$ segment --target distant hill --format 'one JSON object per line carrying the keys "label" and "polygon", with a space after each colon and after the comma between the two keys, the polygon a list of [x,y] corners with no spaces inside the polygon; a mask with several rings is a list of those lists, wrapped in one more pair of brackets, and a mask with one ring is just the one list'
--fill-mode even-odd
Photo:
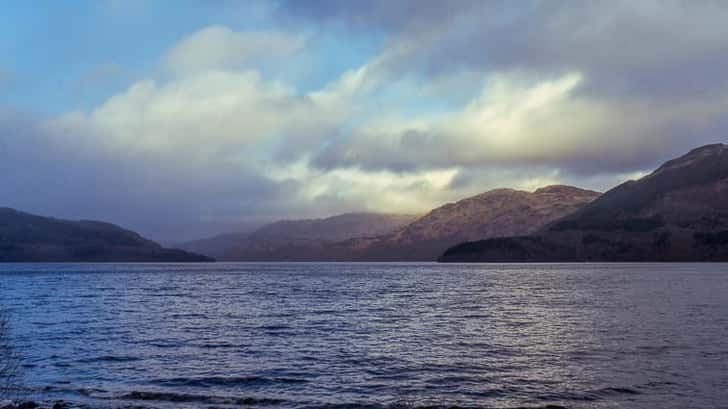
{"label": "distant hill", "polygon": [[414,220],[417,216],[409,215],[373,213],[349,213],[326,218],[294,220],[284,220],[268,224],[251,233],[228,234],[181,244],[181,248],[198,251],[202,253],[222,260],[239,261],[283,261],[308,260],[311,256],[320,254],[330,243],[358,237],[374,236],[388,233]]}
{"label": "distant hill", "polygon": [[557,220],[535,234],[518,237],[499,238],[463,243],[447,250],[439,260],[448,262],[531,261],[728,261],[728,145],[715,144],[698,148],[679,158],[669,161],[650,174],[637,181],[630,181],[618,186],[575,213]]}
{"label": "distant hill", "polygon": [[108,223],[88,220],[73,221],[39,216],[7,208],[0,208],[0,262],[182,262],[213,261],[207,257],[181,250],[165,248],[154,242],[144,238],[136,233]]}
{"label": "distant hill", "polygon": [[548,186],[532,192],[509,189],[497,189],[439,207],[413,222],[391,233],[372,238],[359,238],[333,244],[323,256],[344,260],[381,261],[435,261],[440,254],[449,247],[461,242],[480,238],[529,234],[537,231],[550,222],[576,211],[599,196],[598,192],[591,191],[568,186]]}
{"label": "distant hill", "polygon": [[191,252],[201,254],[219,260],[223,259],[231,248],[241,245],[246,241],[251,232],[242,232],[238,233],[234,233],[222,234],[206,238],[174,244],[175,247]]}

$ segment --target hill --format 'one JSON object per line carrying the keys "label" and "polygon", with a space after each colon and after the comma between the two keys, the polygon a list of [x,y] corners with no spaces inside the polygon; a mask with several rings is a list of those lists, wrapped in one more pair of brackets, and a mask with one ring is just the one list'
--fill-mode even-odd
{"label": "hill", "polygon": [[109,223],[88,220],[74,221],[39,216],[7,208],[0,208],[0,261],[5,262],[184,262],[213,261],[207,257],[180,250],[166,248],[133,232]]}
{"label": "hill", "polygon": [[228,234],[181,244],[181,248],[200,251],[204,254],[228,261],[290,261],[315,259],[330,243],[358,237],[376,236],[390,232],[407,224],[417,217],[410,215],[374,213],[347,213],[326,218],[279,221],[265,225],[250,234],[240,233]]}
{"label": "hill", "polygon": [[497,189],[439,207],[408,225],[391,233],[373,238],[364,238],[354,239],[332,245],[328,252],[339,259],[370,261],[434,261],[447,248],[458,243],[479,238],[529,234],[537,231],[550,222],[576,211],[599,196],[598,192],[591,191],[569,186],[556,185],[542,188],[532,192],[510,189]]}
{"label": "hill", "polygon": [[519,262],[542,261],[728,261],[728,145],[715,144],[698,148],[681,157],[668,161],[650,174],[636,181],[630,181],[616,187],[574,214],[559,219],[534,234],[463,243],[447,250],[439,260],[449,262],[474,262],[507,261]]}

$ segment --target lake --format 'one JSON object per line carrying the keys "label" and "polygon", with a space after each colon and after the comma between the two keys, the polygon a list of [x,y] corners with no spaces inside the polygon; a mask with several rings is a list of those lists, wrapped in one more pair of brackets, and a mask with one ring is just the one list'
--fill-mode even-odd
{"label": "lake", "polygon": [[277,264],[217,263],[209,264],[0,264],[0,303],[9,309],[13,340],[22,359],[23,395],[36,400],[64,399],[100,407],[214,407],[237,406],[298,408],[475,407],[659,408],[728,407],[728,264],[506,264],[469,265],[411,264]]}

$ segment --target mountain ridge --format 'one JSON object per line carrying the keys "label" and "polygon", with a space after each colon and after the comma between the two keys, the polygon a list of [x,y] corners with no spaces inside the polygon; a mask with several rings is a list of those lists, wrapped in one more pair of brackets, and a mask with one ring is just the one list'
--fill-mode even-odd
{"label": "mountain ridge", "polygon": [[523,234],[535,231],[547,223],[559,217],[572,212],[599,196],[599,192],[563,185],[553,185],[537,189],[533,192],[508,188],[493,189],[485,192],[437,207],[403,228],[384,236],[365,240],[353,240],[343,243],[336,243],[340,259],[348,259],[358,261],[435,261],[442,251],[455,244],[476,237],[493,237],[501,235]]}
{"label": "mountain ridge", "polygon": [[625,182],[606,192],[599,198],[581,209],[549,224],[535,234],[462,243],[447,250],[441,257],[440,261],[699,261],[728,260],[728,248],[722,244],[728,236],[728,144],[711,144],[694,149],[679,157],[668,161],[649,174],[637,180]]}

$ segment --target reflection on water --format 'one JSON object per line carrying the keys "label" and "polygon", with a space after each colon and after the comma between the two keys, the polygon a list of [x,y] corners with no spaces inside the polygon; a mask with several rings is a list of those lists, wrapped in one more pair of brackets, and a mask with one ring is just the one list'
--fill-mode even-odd
{"label": "reflection on water", "polygon": [[109,264],[17,265],[0,265],[0,296],[11,310],[15,338],[24,356],[24,383],[36,397],[124,404],[191,406],[260,405],[291,407],[332,407],[361,404],[382,407],[395,404],[500,407],[640,407],[645,408],[725,406],[728,400],[728,268],[727,264],[497,265],[377,264],[242,264],[174,265]]}

